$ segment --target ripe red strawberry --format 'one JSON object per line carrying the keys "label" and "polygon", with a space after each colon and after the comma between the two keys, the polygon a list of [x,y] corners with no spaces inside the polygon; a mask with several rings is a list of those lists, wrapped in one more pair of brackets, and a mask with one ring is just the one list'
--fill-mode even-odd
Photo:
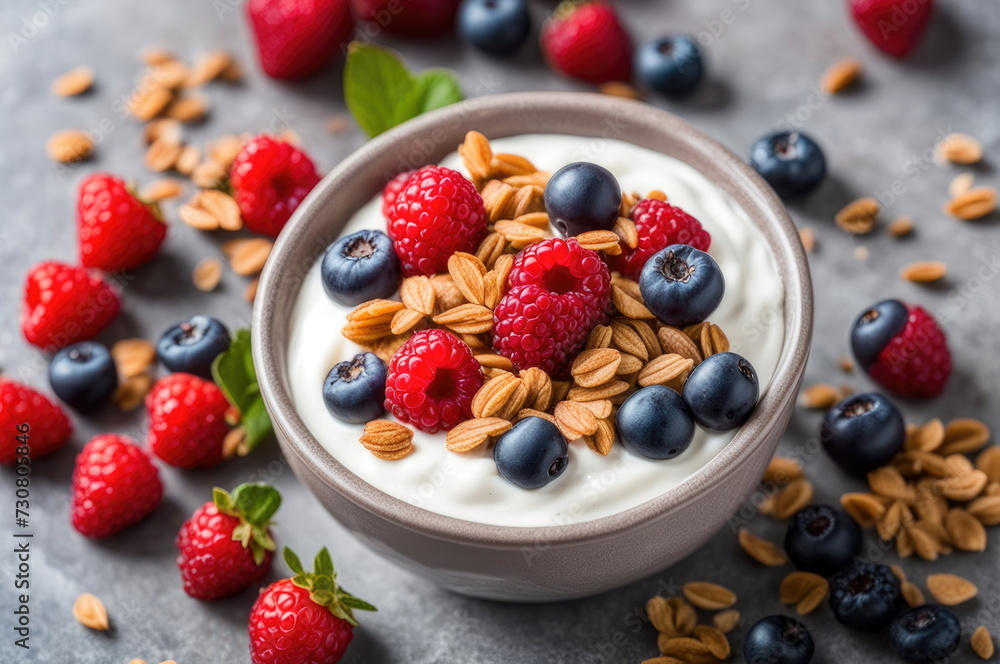
{"label": "ripe red strawberry", "polygon": [[148,442],[153,453],[168,464],[183,468],[205,468],[215,466],[223,460],[223,441],[230,428],[225,416],[230,406],[223,393],[214,383],[186,373],[175,373],[159,380],[145,398],[149,421]]}
{"label": "ripe red strawberry", "polygon": [[927,28],[934,10],[933,0],[850,0],[850,9],[853,18],[863,33],[875,46],[894,57],[901,58],[907,55],[916,47]]}
{"label": "ripe red strawberry", "polygon": [[29,387],[4,377],[0,376],[0,448],[0,465],[15,465],[19,457],[38,459],[62,447],[68,440],[72,432],[71,422],[61,408],[42,394]]}
{"label": "ripe red strawberry", "polygon": [[614,7],[603,0],[567,0],[558,5],[552,16],[543,26],[541,34],[541,47],[546,60],[553,69],[562,74],[598,84],[613,81],[628,81],[632,78],[633,50],[631,39],[621,25]]}
{"label": "ripe red strawberry", "polygon": [[606,316],[611,300],[610,275],[607,267],[596,252],[584,248],[574,239],[555,238],[532,244],[517,255],[509,277],[509,290],[494,311],[494,347],[499,354],[509,358],[518,370],[537,367],[555,376],[564,375],[574,357],[580,350],[593,327]]}
{"label": "ripe red strawberry", "polygon": [[85,267],[97,268],[108,272],[133,269],[145,263],[155,256],[166,236],[167,228],[162,220],[158,206],[146,204],[139,200],[122,180],[109,174],[99,173],[85,177],[79,188],[77,207],[77,217],[81,263]]}
{"label": "ripe red strawberry", "polygon": [[449,332],[438,329],[417,331],[392,357],[387,370],[385,407],[397,418],[429,433],[452,429],[460,422],[471,418],[472,399],[483,383],[481,368],[468,345]]}
{"label": "ripe red strawberry", "polygon": [[109,434],[96,437],[86,444],[76,459],[71,486],[71,518],[74,528],[86,537],[99,538],[109,537],[141,521],[156,509],[162,499],[163,487],[156,468],[147,453],[126,437]]}
{"label": "ripe red strawberry", "polygon": [[246,7],[255,34],[260,62],[265,73],[274,78],[289,80],[299,79],[315,74],[330,64],[342,51],[344,45],[349,39],[354,27],[348,0],[250,0]]}
{"label": "ripe red strawberry", "polygon": [[120,295],[117,289],[107,283],[94,271],[55,262],[43,262],[32,268],[26,278],[21,318],[22,333],[28,342],[47,351],[52,352],[77,341],[93,338],[119,314],[121,306]]}
{"label": "ripe red strawberry", "polygon": [[260,135],[248,141],[235,159],[231,168],[230,179],[234,197],[239,205],[244,224],[251,231],[276,237],[297,207],[321,178],[309,157],[302,151],[287,143],[267,135]]}
{"label": "ripe red strawberry", "polygon": [[643,199],[634,206],[630,215],[636,226],[638,241],[637,246],[634,250],[621,241],[622,254],[608,259],[611,268],[620,272],[631,279],[638,280],[642,268],[653,255],[670,245],[677,244],[686,244],[707,252],[712,241],[710,234],[704,230],[699,221],[679,208],[668,203],[652,199]]}
{"label": "ripe red strawberry", "polygon": [[175,542],[180,552],[177,560],[185,592],[196,599],[208,600],[224,598],[239,593],[265,577],[269,571],[276,546],[270,532],[271,518],[280,505],[281,498],[277,490],[265,483],[240,484],[231,495],[219,487],[213,490],[213,499],[197,509],[181,527]]}
{"label": "ripe red strawberry", "polygon": [[446,270],[448,258],[457,251],[474,252],[486,231],[487,218],[483,201],[472,182],[458,172],[448,168],[433,165],[423,167],[412,174],[386,211],[388,235],[393,239],[396,252],[400,259],[404,276],[429,275]]}
{"label": "ripe red strawberry", "polygon": [[352,9],[359,20],[366,22],[374,22],[377,28],[393,35],[414,38],[430,38],[447,33],[452,30],[460,0],[409,0],[402,2],[395,0],[351,0]]}
{"label": "ripe red strawberry", "polygon": [[332,560],[325,547],[316,556],[313,573],[306,572],[298,558],[291,550],[285,547],[284,556],[286,563],[296,576],[275,582],[262,591],[251,609],[248,624],[252,664],[334,664],[342,658],[353,637],[353,628],[359,624],[353,614],[353,610],[376,611],[375,607],[349,593],[338,584]]}

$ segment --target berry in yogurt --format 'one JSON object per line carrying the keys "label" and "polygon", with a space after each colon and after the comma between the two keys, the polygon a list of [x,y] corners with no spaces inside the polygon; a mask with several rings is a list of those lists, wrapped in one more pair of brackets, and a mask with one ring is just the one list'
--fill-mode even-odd
{"label": "berry in yogurt", "polygon": [[362,424],[382,416],[386,410],[384,405],[386,390],[387,369],[385,363],[377,356],[370,352],[357,354],[352,360],[338,363],[330,371],[323,384],[323,398],[329,412],[338,419],[347,423]]}
{"label": "berry in yogurt", "polygon": [[621,204],[621,189],[613,174],[601,166],[585,162],[577,162],[563,167],[553,174],[546,185],[544,203],[551,223],[563,236],[574,236],[587,231],[611,229],[617,219]]}
{"label": "berry in yogurt", "polygon": [[494,448],[493,456],[499,472],[506,480],[519,487],[526,489],[535,489],[544,486],[564,473],[568,465],[568,446],[562,434],[555,425],[540,417],[532,416],[519,421],[510,430],[499,437]]}
{"label": "berry in yogurt", "polygon": [[376,230],[362,230],[339,239],[327,248],[322,260],[322,270],[323,284],[327,294],[333,301],[346,306],[355,306],[370,300],[390,297],[398,288],[400,279],[400,264],[391,239],[383,232]]}
{"label": "berry in yogurt", "polygon": [[725,278],[718,264],[709,254],[688,245],[676,244],[663,249],[652,257],[642,269],[639,282],[642,295],[646,305],[662,323],[679,327],[687,326],[706,320],[721,302],[725,292]]}
{"label": "berry in yogurt", "polygon": [[650,385],[632,394],[620,407],[616,420],[618,434],[625,448],[635,454],[654,459],[671,459],[685,451],[694,439],[695,425],[690,412],[681,396],[674,389],[659,385]]}

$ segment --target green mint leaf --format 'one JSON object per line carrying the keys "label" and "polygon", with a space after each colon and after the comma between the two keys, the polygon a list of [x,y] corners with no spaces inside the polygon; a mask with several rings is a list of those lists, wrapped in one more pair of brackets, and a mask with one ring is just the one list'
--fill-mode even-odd
{"label": "green mint leaf", "polygon": [[232,496],[222,488],[216,487],[213,490],[213,502],[222,513],[232,515],[235,510],[235,505]]}
{"label": "green mint leaf", "polygon": [[371,138],[425,112],[459,101],[464,98],[459,85],[453,74],[445,70],[431,69],[414,76],[394,52],[371,44],[353,42],[349,47],[344,73],[344,95],[347,106],[358,125]]}
{"label": "green mint leaf", "polygon": [[264,405],[262,398],[258,393],[242,412],[241,424],[246,431],[245,444],[248,452],[252,451],[257,447],[273,433],[273,427],[269,416]]}
{"label": "green mint leaf", "polygon": [[250,344],[250,330],[242,329],[235,333],[227,350],[216,357],[212,366],[212,373],[213,379],[223,392],[229,402],[242,412],[244,408],[242,401],[250,386],[256,384],[256,378],[254,374],[247,371],[247,363],[246,358],[251,355]]}
{"label": "green mint leaf", "polygon": [[232,494],[236,507],[245,519],[254,525],[263,525],[269,522],[281,503],[281,496],[275,488],[263,482],[245,483],[238,486]]}
{"label": "green mint leaf", "polygon": [[306,575],[304,568],[299,558],[287,545],[283,550],[283,557],[287,566],[294,572],[297,577],[302,577]]}

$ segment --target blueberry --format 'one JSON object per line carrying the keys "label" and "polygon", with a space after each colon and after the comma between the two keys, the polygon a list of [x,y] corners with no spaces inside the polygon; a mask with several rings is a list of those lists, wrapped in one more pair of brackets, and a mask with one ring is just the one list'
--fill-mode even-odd
{"label": "blueberry", "polygon": [[603,167],[585,162],[575,162],[563,167],[550,177],[545,189],[544,198],[545,207],[553,226],[564,236],[575,236],[587,231],[611,229],[617,218],[621,203],[621,189],[613,174]]}
{"label": "blueberry", "polygon": [[764,136],[755,143],[750,152],[750,164],[771,186],[781,198],[786,199],[806,194],[817,188],[826,175],[826,161],[820,146],[806,135],[798,132],[781,131]]}
{"label": "blueberry", "polygon": [[353,307],[369,300],[388,297],[396,291],[400,282],[400,264],[391,239],[383,232],[376,230],[363,230],[343,237],[329,246],[324,254],[321,265],[321,275],[325,291],[333,301],[343,305]]}
{"label": "blueberry", "polygon": [[844,569],[831,579],[831,593],[829,601],[837,620],[846,626],[865,632],[876,632],[888,626],[899,612],[901,605],[900,581],[887,566],[868,562],[857,562],[852,566]]}
{"label": "blueberry", "polygon": [[905,304],[897,300],[890,299],[878,303],[863,312],[856,320],[851,333],[851,345],[854,356],[863,369],[868,370],[877,360],[886,345],[904,329],[909,317],[909,309]]}
{"label": "blueberry", "polygon": [[860,551],[862,543],[861,529],[854,520],[841,510],[827,505],[812,505],[801,510],[792,517],[785,536],[784,545],[789,558],[797,568],[829,577],[851,564]]}
{"label": "blueberry", "polygon": [[624,447],[634,454],[655,459],[670,459],[685,451],[691,443],[694,433],[694,421],[681,396],[674,390],[666,386],[652,385],[641,389],[634,393],[620,406],[616,421],[618,434]]}
{"label": "blueberry", "polygon": [[851,474],[862,477],[873,470],[889,463],[902,448],[906,435],[905,424],[901,415],[894,405],[882,395],[874,393],[852,395],[837,404],[826,413],[820,428],[820,438],[827,453],[842,469]]}
{"label": "blueberry", "polygon": [[697,366],[685,382],[682,391],[683,399],[696,422],[704,428],[722,431],[730,430],[741,425],[748,419],[756,404],[759,394],[759,381],[756,373],[749,361],[736,353],[726,352],[712,355]]}
{"label": "blueberry", "polygon": [[377,356],[370,352],[356,354],[352,360],[341,362],[332,367],[323,384],[323,398],[328,411],[335,417],[343,421],[355,424],[366,423],[379,417],[386,411],[384,407],[387,371],[385,363]]}
{"label": "blueberry", "polygon": [[895,650],[905,660],[919,664],[934,662],[945,662],[958,648],[961,636],[961,626],[955,613],[949,609],[939,605],[925,605],[906,610],[897,616],[890,628],[890,639]]}
{"label": "blueberry", "polygon": [[196,315],[167,330],[157,342],[157,354],[161,363],[172,372],[184,372],[193,374],[207,379],[211,379],[211,367],[214,360],[218,355],[229,348],[230,338],[227,328],[217,319],[203,315]]}
{"label": "blueberry", "polygon": [[674,244],[663,249],[647,261],[640,274],[640,288],[645,304],[662,323],[679,328],[706,320],[722,300],[725,290],[725,278],[717,262],[707,253],[683,244]]}
{"label": "blueberry", "polygon": [[679,98],[690,94],[702,81],[704,74],[704,67],[701,49],[693,39],[685,35],[671,35],[658,38],[646,43],[636,52],[635,67],[639,77],[652,89],[668,97]]}
{"label": "blueberry", "polygon": [[497,440],[494,449],[494,460],[501,475],[510,482],[524,489],[533,489],[541,487],[554,480],[566,470],[568,463],[568,445],[555,425],[542,418],[531,416],[523,419],[517,423]]}
{"label": "blueberry", "polygon": [[465,0],[459,10],[458,21],[459,32],[466,41],[480,50],[492,55],[504,55],[512,53],[527,39],[531,26],[531,22],[526,0]]}
{"label": "blueberry", "polygon": [[108,401],[118,384],[118,379],[115,364],[107,347],[97,341],[81,341],[62,348],[52,358],[48,372],[50,384],[54,393],[64,402],[82,413],[93,413]]}
{"label": "blueberry", "polygon": [[811,660],[815,649],[813,640],[807,628],[799,621],[783,615],[772,615],[762,619],[751,627],[744,641],[743,653],[746,664],[808,664]]}

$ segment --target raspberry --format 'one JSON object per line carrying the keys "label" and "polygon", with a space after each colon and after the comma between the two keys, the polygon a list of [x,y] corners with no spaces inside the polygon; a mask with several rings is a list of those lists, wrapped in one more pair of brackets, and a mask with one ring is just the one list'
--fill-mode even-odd
{"label": "raspberry", "polygon": [[686,244],[707,253],[711,243],[711,236],[702,226],[700,222],[680,208],[667,203],[653,199],[643,199],[634,206],[630,215],[636,226],[638,237],[638,246],[634,249],[630,248],[622,241],[622,253],[609,259],[611,268],[634,280],[638,280],[643,266],[655,254],[668,246],[675,244]]}
{"label": "raspberry", "polygon": [[576,240],[556,238],[533,244],[517,255],[509,279],[509,290],[494,311],[494,348],[502,355],[509,358],[518,370],[536,367],[556,376],[564,376],[569,364],[582,347],[592,328],[606,316],[610,303],[610,277],[608,269],[597,253],[582,247]]}
{"label": "raspberry", "polygon": [[888,342],[868,370],[873,379],[891,391],[904,397],[927,398],[938,396],[943,390],[952,371],[952,362],[945,335],[933,317],[920,306],[909,306],[909,315],[903,329]]}
{"label": "raspberry", "polygon": [[143,520],[160,504],[163,488],[158,472],[147,453],[128,438],[109,434],[96,437],[86,444],[76,459],[71,488],[71,518],[74,528],[83,535],[94,538],[108,537]]}
{"label": "raspberry", "polygon": [[167,228],[160,216],[159,208],[155,204],[147,205],[138,199],[122,180],[111,175],[98,173],[88,176],[80,185],[77,206],[77,217],[81,262],[83,266],[97,268],[108,272],[133,269],[147,262],[156,255],[167,234]]}
{"label": "raspberry", "polygon": [[562,74],[598,84],[613,81],[628,81],[632,79],[633,49],[630,37],[624,29],[612,3],[601,0],[574,1],[567,0],[558,4],[542,28],[540,37],[541,49],[545,59],[551,68]]}
{"label": "raspberry", "polygon": [[387,210],[388,234],[394,240],[396,252],[400,259],[404,276],[428,275],[447,270],[447,259],[455,252],[474,252],[486,231],[487,218],[483,201],[472,182],[456,171],[438,166],[425,166],[412,174]]}
{"label": "raspberry", "polygon": [[[0,451],[0,465],[13,465],[20,455],[17,448],[24,442],[17,437],[27,435],[28,458],[37,459],[62,447],[68,440],[72,432],[71,422],[60,407],[38,392],[26,386],[0,376]],[[27,431],[22,430],[27,424]]]}
{"label": "raspberry", "polygon": [[261,135],[250,140],[236,157],[231,168],[230,181],[245,225],[251,231],[276,237],[295,210],[305,197],[321,179],[313,163],[305,153],[287,143],[265,135]]}
{"label": "raspberry", "polygon": [[121,308],[120,294],[117,289],[102,280],[95,271],[53,262],[43,262],[30,270],[26,279],[21,320],[23,335],[28,342],[47,351],[54,351],[78,341],[92,338],[107,326],[117,315]]}
{"label": "raspberry", "polygon": [[388,181],[383,189],[382,196],[382,203],[381,210],[384,217],[389,217],[390,211],[396,200],[414,171],[410,170],[398,174]]}
{"label": "raspberry", "polygon": [[459,423],[472,417],[471,408],[472,399],[483,383],[480,365],[467,345],[451,333],[438,329],[417,331],[392,357],[388,367],[385,407],[397,418],[429,433],[451,429]]}
{"label": "raspberry", "polygon": [[214,383],[186,373],[175,373],[159,380],[146,397],[146,405],[149,419],[148,436],[149,446],[153,453],[168,464],[183,468],[205,468],[215,466],[223,460],[223,441],[230,428],[225,419],[229,404],[222,392]]}

